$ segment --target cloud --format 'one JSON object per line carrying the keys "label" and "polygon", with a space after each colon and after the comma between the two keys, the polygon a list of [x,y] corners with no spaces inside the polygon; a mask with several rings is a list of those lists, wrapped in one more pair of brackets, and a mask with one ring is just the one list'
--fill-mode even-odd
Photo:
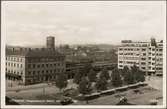
{"label": "cloud", "polygon": [[165,37],[165,29],[166,20],[165,18],[166,14],[165,10],[166,6],[164,1],[145,1],[125,2],[121,1],[117,2],[111,1],[99,1],[95,2],[95,1],[90,2],[86,1],[77,1],[63,2],[58,1],[52,2],[44,2],[40,1],[32,2],[20,2],[22,1],[15,2],[9,1],[7,2],[3,2],[2,6],[2,14],[4,25],[2,26],[5,30],[8,44],[28,44],[33,45],[37,44],[41,45],[45,44],[45,37],[51,35],[55,35],[58,44],[69,43],[67,44],[84,43],[110,43],[114,44],[119,43],[122,39],[143,40],[148,40],[152,35],[159,39]]}

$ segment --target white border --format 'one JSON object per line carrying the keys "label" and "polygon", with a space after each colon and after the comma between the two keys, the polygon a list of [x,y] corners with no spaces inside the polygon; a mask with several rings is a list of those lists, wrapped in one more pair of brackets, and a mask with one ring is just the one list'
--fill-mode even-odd
{"label": "white border", "polygon": [[[163,44],[164,45],[163,48],[163,105],[158,105],[154,106],[150,105],[139,105],[125,106],[109,105],[72,105],[64,106],[48,105],[15,105],[11,106],[11,105],[9,106],[5,105],[5,94],[6,96],[5,89],[5,72],[4,74],[5,70],[5,47],[6,37],[5,33],[3,33],[5,30],[3,26],[2,28],[2,25],[5,26],[4,21],[6,20],[2,18],[4,17],[1,17],[1,107],[4,108],[166,108],[166,38],[165,36],[163,40],[164,41]],[[4,8],[1,8],[1,16],[4,16],[4,14],[2,10]],[[8,1],[1,1],[1,5],[2,7],[3,2],[10,2]],[[46,2],[45,0],[44,2]],[[124,2],[123,0],[122,2]],[[164,35],[166,36],[166,34]],[[165,2],[166,4],[166,1]],[[165,23],[166,25],[166,22]],[[166,29],[166,26],[165,27]]]}

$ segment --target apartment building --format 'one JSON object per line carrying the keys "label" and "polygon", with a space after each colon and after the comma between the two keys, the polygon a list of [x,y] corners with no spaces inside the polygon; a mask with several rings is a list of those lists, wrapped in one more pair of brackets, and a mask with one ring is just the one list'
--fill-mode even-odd
{"label": "apartment building", "polygon": [[65,55],[61,53],[59,53],[56,49],[55,51],[54,42],[54,37],[52,36],[50,36],[46,38],[46,48],[34,48],[16,47],[6,47],[6,78],[12,80],[19,80],[22,84],[26,85],[31,84],[38,83],[42,82],[55,81],[57,75],[66,71]]}
{"label": "apartment building", "polygon": [[8,79],[12,79],[21,81],[21,83],[25,85],[37,83],[50,81],[54,81],[59,73],[61,73],[65,72],[65,56],[55,51],[47,50],[29,50],[31,51],[27,51],[13,52],[15,51],[9,52],[9,50],[6,54],[6,76]]}
{"label": "apartment building", "polygon": [[123,39],[122,44],[118,49],[118,67],[119,69],[123,69],[124,66],[128,66],[129,68],[134,65],[134,64],[138,66],[139,68],[140,69],[148,74],[151,74],[162,75],[163,69],[163,41],[158,42],[157,43],[153,37],[150,42],[136,42],[129,40],[124,40]]}

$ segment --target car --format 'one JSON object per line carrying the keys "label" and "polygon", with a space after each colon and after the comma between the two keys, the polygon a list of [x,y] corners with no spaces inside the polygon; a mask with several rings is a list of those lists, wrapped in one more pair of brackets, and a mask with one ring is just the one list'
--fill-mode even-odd
{"label": "car", "polygon": [[60,102],[62,105],[67,105],[73,103],[73,102],[72,98],[68,97],[63,98]]}
{"label": "car", "polygon": [[158,100],[154,99],[151,99],[150,101],[150,105],[157,105],[158,104]]}

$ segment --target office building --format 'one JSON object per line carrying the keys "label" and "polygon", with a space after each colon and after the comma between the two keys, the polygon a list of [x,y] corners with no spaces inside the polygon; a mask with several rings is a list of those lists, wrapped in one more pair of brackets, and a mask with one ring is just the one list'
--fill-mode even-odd
{"label": "office building", "polygon": [[151,74],[162,75],[163,69],[163,41],[156,42],[154,38],[152,38],[150,42],[136,42],[129,40],[124,40],[123,39],[122,44],[118,49],[118,68],[123,70],[124,66],[128,66],[129,68],[134,65],[134,64],[138,66],[139,68],[140,69],[148,74]]}

